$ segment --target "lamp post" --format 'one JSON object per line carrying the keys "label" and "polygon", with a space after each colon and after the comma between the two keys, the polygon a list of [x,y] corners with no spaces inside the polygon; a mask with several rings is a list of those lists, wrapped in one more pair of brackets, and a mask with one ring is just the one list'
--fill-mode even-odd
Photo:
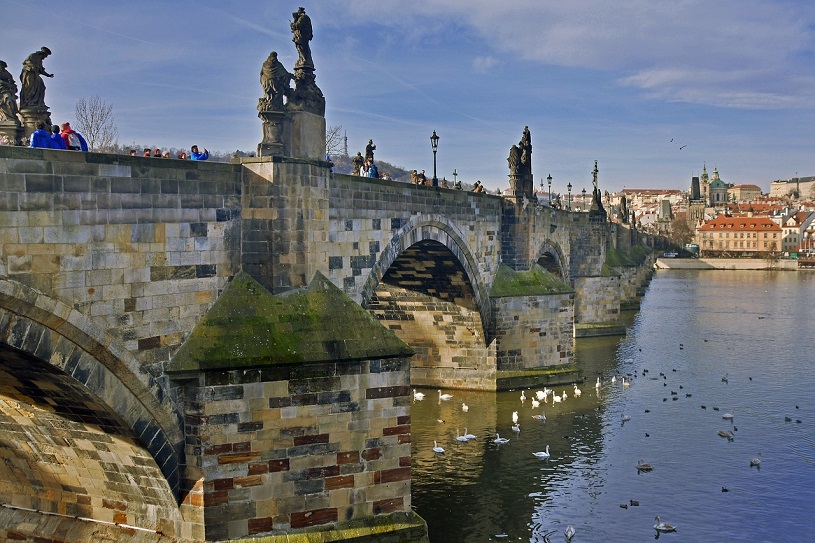
{"label": "lamp post", "polygon": [[453,173],[454,181],[454,185],[456,184],[457,180],[457,172],[455,168],[454,169]]}
{"label": "lamp post", "polygon": [[582,190],[582,196],[581,207],[584,211],[585,209],[585,202],[586,190],[584,187]]}
{"label": "lamp post", "polygon": [[570,212],[571,210],[571,196],[572,184],[570,183],[567,184],[568,196],[568,208]]}
{"label": "lamp post", "polygon": [[548,184],[548,191],[549,195],[548,202],[551,207],[552,199],[551,187],[552,181],[552,177],[550,173],[547,178]]}
{"label": "lamp post", "polygon": [[437,187],[438,183],[436,167],[436,157],[438,146],[439,137],[434,130],[432,136],[430,137],[431,145],[433,153],[433,171],[432,186]]}

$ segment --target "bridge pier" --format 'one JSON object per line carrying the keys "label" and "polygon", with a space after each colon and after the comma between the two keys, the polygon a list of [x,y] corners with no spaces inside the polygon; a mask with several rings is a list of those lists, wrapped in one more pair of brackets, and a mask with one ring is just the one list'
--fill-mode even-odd
{"label": "bridge pier", "polygon": [[297,534],[326,541],[427,541],[426,525],[410,508],[411,454],[409,360],[413,351],[319,274],[308,288],[275,297],[244,272],[235,278],[175,356],[167,371],[183,390],[187,460],[183,508],[187,519],[194,519],[193,536],[208,541],[254,538],[264,542],[282,542]]}

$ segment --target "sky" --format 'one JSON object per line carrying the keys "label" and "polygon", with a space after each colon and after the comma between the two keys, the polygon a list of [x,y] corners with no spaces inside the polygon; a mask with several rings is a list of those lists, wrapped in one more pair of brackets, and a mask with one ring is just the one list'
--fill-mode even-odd
{"label": "sky", "polygon": [[219,1],[1,1],[0,57],[18,82],[23,59],[44,45],[52,49],[44,68],[56,76],[46,79],[46,100],[54,122],[73,121],[76,100],[98,96],[112,108],[121,144],[184,148],[194,144],[218,151],[255,151],[263,135],[257,113],[260,66],[273,49],[290,72],[297,58],[290,31],[291,15],[301,4],[313,21],[314,37],[311,46],[317,84],[326,97],[326,124],[342,127],[352,156],[372,139],[377,147],[375,157],[406,169],[434,169],[429,135],[438,133],[437,176],[470,182],[480,179],[488,189],[507,188],[509,150],[528,125],[532,136],[535,185],[551,174],[553,192],[591,190],[593,163],[598,160],[600,190],[616,191],[623,188],[688,189],[693,175],[716,167],[725,183],[758,185],[766,192],[773,180],[815,175],[815,3],[810,0],[516,0],[509,3],[481,0]]}

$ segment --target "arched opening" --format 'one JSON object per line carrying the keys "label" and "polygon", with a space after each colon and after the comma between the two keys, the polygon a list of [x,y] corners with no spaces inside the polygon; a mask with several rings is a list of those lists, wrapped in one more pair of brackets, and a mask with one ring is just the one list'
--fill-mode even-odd
{"label": "arched opening", "polygon": [[435,385],[442,381],[459,380],[458,387],[474,386],[467,379],[494,366],[494,357],[490,355],[475,292],[463,265],[448,247],[437,241],[426,239],[418,241],[400,253],[389,266],[366,306],[381,322],[415,350],[416,354],[411,360],[411,383],[419,385]]}
{"label": "arched opening", "polygon": [[[73,376],[34,356],[0,342],[0,499],[4,504],[18,507],[4,514],[0,533],[8,533],[42,535],[45,523],[74,522],[75,516],[99,522],[85,522],[76,530],[116,530],[111,524],[122,524],[177,537],[181,516],[172,490],[152,454],[122,419],[97,396]],[[102,375],[89,375],[87,379],[101,379]]]}

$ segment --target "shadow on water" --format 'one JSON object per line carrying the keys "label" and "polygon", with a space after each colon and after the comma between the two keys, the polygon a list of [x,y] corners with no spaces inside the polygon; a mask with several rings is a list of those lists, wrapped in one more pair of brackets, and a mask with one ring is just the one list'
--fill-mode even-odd
{"label": "shadow on water", "polygon": [[[815,499],[815,441],[813,437],[815,369],[804,354],[815,352],[813,334],[801,334],[801,323],[815,319],[815,275],[720,272],[659,272],[637,312],[623,316],[630,321],[627,337],[578,339],[574,356],[585,378],[578,398],[571,387],[556,387],[556,395],[566,391],[568,398],[554,405],[550,397],[536,410],[530,406],[535,389],[524,391],[528,399],[522,405],[519,391],[491,393],[452,390],[453,400],[438,403],[435,390],[428,390],[427,400],[413,403],[413,506],[427,520],[431,542],[508,541],[560,541],[567,524],[575,525],[575,542],[624,542],[654,537],[654,515],[678,526],[677,533],[660,537],[699,541],[810,541],[800,522]],[[456,431],[466,429],[478,438],[465,443],[456,442]],[[512,411],[519,411],[520,433],[512,431]],[[532,454],[550,447],[551,458],[543,461]],[[433,439],[447,450],[442,456],[432,453]],[[652,471],[636,470],[639,460],[652,464]],[[748,464],[761,451],[761,470]],[[511,440],[502,446],[494,443],[496,433]],[[603,383],[598,392],[594,385],[598,375]],[[723,439],[718,432],[729,432],[733,439]],[[731,420],[721,417],[729,410],[735,417]],[[532,417],[545,413],[545,423]]]}

